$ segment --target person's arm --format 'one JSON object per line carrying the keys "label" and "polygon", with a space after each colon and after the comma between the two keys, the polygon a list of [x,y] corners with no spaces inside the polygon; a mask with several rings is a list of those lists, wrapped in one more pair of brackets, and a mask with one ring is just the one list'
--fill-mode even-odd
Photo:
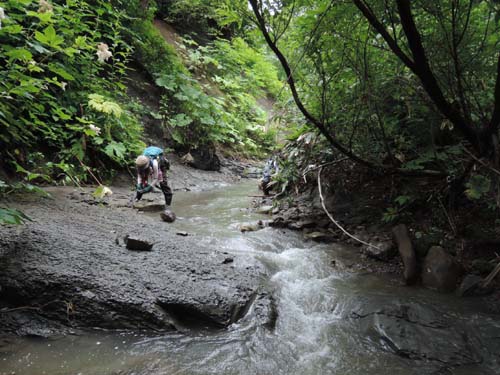
{"label": "person's arm", "polygon": [[158,159],[154,159],[152,165],[153,170],[152,177],[152,181],[151,185],[154,187],[158,187],[159,169]]}

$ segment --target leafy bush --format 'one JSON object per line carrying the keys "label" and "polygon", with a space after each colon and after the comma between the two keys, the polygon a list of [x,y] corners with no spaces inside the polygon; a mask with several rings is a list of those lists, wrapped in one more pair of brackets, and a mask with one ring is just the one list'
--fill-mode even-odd
{"label": "leafy bush", "polygon": [[[80,162],[101,166],[121,160],[128,153],[135,152],[140,145],[140,124],[126,108],[120,116],[101,115],[89,104],[89,95],[113,96],[111,102],[121,101],[125,92],[123,81],[132,48],[124,39],[123,23],[127,15],[106,1],[71,0],[62,5],[26,0],[11,0],[0,2],[5,14],[0,31],[0,79],[2,83],[0,94],[0,140],[14,150],[14,154],[8,154],[5,148],[0,149],[0,155],[11,162],[26,163],[30,153],[41,150],[48,168],[58,165],[71,169],[71,173],[86,179],[80,168]],[[99,139],[95,129],[106,129],[106,136]],[[113,125],[117,127],[116,131],[108,131]]]}

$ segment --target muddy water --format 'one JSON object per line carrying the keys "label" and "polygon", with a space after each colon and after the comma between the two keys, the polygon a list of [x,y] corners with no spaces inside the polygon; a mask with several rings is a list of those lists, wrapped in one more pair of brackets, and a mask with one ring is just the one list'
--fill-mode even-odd
{"label": "muddy water", "polygon": [[425,374],[498,374],[500,359],[500,323],[498,318],[483,312],[482,301],[445,296],[421,289],[404,287],[396,280],[349,273],[342,265],[352,263],[352,249],[338,245],[319,245],[303,241],[296,233],[268,228],[257,232],[241,234],[238,229],[241,223],[254,222],[263,217],[247,210],[250,199],[246,196],[256,193],[254,183],[248,182],[207,192],[176,194],[174,207],[178,220],[168,228],[173,231],[186,231],[207,246],[225,249],[229,255],[236,253],[255,258],[265,264],[269,271],[269,279],[264,282],[275,298],[278,318],[273,330],[259,325],[252,309],[242,320],[223,331],[184,332],[152,337],[141,333],[96,332],[57,339],[20,339],[0,348],[0,374],[191,374],[336,374],[340,375]]}

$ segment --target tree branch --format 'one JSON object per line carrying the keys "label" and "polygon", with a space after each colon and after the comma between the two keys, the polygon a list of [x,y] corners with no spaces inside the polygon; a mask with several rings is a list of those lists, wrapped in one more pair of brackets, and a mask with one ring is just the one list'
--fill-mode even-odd
{"label": "tree branch", "polygon": [[359,157],[350,151],[333,138],[324,124],[311,114],[305,107],[298,94],[293,75],[289,64],[286,58],[273,41],[268,32],[266,26],[265,21],[259,9],[259,0],[249,0],[251,6],[257,19],[257,23],[268,45],[275,54],[280,62],[286,74],[288,84],[292,93],[293,98],[297,106],[307,120],[315,126],[327,140],[331,146],[354,161],[360,164],[373,169],[379,169],[380,167]]}

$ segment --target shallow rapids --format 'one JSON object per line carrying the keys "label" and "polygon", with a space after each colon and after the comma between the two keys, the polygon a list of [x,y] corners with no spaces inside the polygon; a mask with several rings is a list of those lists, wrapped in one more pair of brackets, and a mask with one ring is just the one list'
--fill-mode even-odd
{"label": "shallow rapids", "polygon": [[170,231],[186,231],[208,247],[221,249],[230,255],[235,253],[256,259],[266,266],[269,276],[262,284],[273,296],[277,318],[273,327],[261,326],[251,307],[245,317],[225,330],[201,329],[156,336],[140,333],[92,332],[87,334],[56,339],[17,339],[0,348],[0,374],[52,375],[63,374],[183,374],[335,374],[342,375],[423,374],[490,375],[497,374],[500,367],[500,322],[497,317],[484,312],[481,299],[462,299],[418,288],[405,288],[399,281],[367,274],[352,274],[344,265],[354,261],[357,249],[339,245],[321,245],[303,240],[298,233],[268,228],[256,232],[240,233],[239,225],[253,222],[266,217],[250,212],[248,195],[256,194],[255,182],[249,181],[238,185],[222,187],[212,191],[176,193],[173,208],[179,219],[168,227]]}

